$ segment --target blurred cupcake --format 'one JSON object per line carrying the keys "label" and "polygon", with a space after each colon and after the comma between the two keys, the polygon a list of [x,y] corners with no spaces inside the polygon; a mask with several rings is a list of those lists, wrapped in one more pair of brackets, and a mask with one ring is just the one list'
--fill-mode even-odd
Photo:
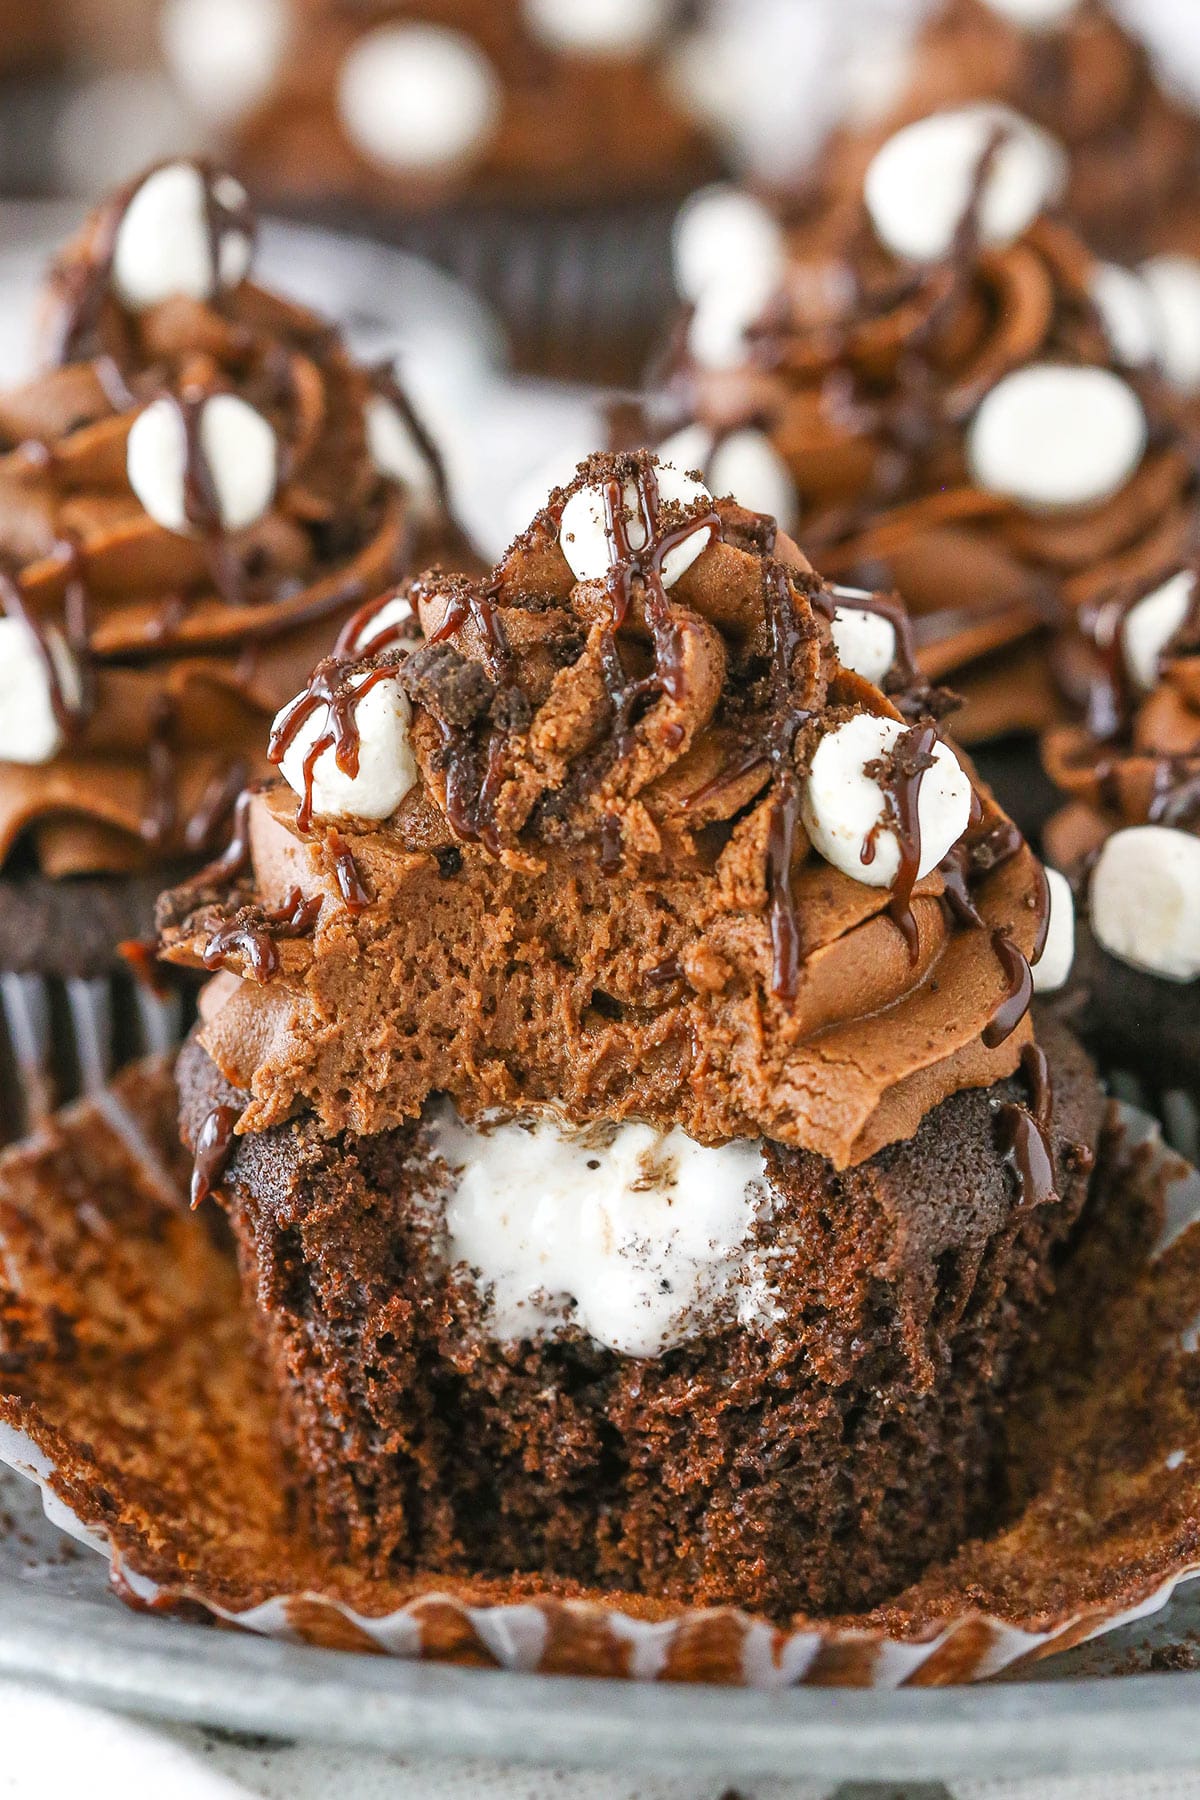
{"label": "blurred cupcake", "polygon": [[1196,1030],[1200,971],[1200,601],[1194,560],[1117,591],[1082,612],[1057,651],[1063,682],[1079,707],[1079,719],[1049,732],[1043,746],[1046,766],[1065,802],[1045,830],[1048,857],[1074,883],[1080,895],[1080,951],[1072,997],[1084,1033],[1109,1068],[1133,1075],[1172,1118],[1187,1097],[1190,1137],[1178,1136],[1195,1148],[1200,1094],[1200,1039]]}
{"label": "blurred cupcake", "polygon": [[581,6],[574,0],[439,0],[348,8],[320,0],[166,0],[161,16],[161,39],[177,85],[219,136],[238,171],[272,203],[343,220],[347,209],[479,285],[505,318],[527,356],[545,366],[631,367],[653,324],[670,291],[662,241],[672,204],[713,165],[707,140],[673,96],[665,67],[684,10],[672,0],[612,0]]}
{"label": "blurred cupcake", "polygon": [[[201,860],[226,839],[240,790],[264,769],[263,726],[342,623],[396,579],[417,536],[442,533],[437,467],[395,384],[355,364],[327,322],[253,284],[254,229],[242,188],[229,177],[183,161],[159,168],[99,210],[52,270],[46,295],[44,367],[29,383],[0,397],[0,635],[0,992],[5,1000],[8,1057],[30,1072],[21,1085],[26,1120],[44,1106],[52,1062],[62,1083],[92,1077],[130,1032],[107,1013],[134,1011],[129,982],[118,978],[118,942],[147,931],[151,889],[164,868]],[[170,1023],[143,995],[140,1024],[163,1042]]]}
{"label": "blurred cupcake", "polygon": [[1048,212],[1061,193],[1066,161],[1052,138],[1004,108],[973,108],[935,115],[889,139],[868,168],[853,237],[827,247],[801,231],[789,237],[756,201],[727,189],[699,198],[682,214],[676,236],[679,285],[691,303],[670,383],[688,423],[685,440],[668,440],[668,455],[704,466],[745,503],[795,520],[828,574],[855,586],[899,588],[914,613],[921,667],[966,695],[959,734],[975,742],[1044,725],[1058,705],[1043,656],[1046,626],[1117,583],[1152,574],[1188,541],[1196,481],[1157,371],[1165,333],[1148,284],[1095,256]]}
{"label": "blurred cupcake", "polygon": [[892,74],[892,92],[883,99],[875,125],[841,132],[828,147],[819,183],[825,201],[852,200],[875,149],[899,126],[941,109],[978,101],[1005,102],[1058,136],[1069,154],[1065,198],[1067,214],[1095,247],[1127,260],[1169,240],[1182,207],[1194,208],[1200,161],[1200,121],[1182,101],[1168,93],[1145,47],[1100,0],[945,0]]}

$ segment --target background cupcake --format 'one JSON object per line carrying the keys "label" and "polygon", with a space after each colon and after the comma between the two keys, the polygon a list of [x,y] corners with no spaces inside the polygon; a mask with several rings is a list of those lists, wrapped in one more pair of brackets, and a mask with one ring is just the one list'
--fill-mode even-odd
{"label": "background cupcake", "polygon": [[[54,267],[47,287],[44,368],[27,384],[0,397],[0,538],[4,550],[0,829],[4,971],[10,1056],[37,1070],[54,1051],[62,1077],[92,1076],[105,1061],[110,1007],[129,1008],[130,984],[115,977],[120,940],[145,934],[154,871],[205,858],[225,842],[240,789],[264,770],[262,727],[344,621],[397,577],[417,540],[445,534],[437,466],[391,379],[355,364],[327,322],[256,286],[250,276],[255,232],[243,189],[229,177],[192,162],[162,166],[99,211]],[[61,979],[77,1022],[73,1035],[56,1030]],[[28,1082],[24,1097],[36,1111],[45,1089]],[[142,998],[159,1036],[168,1026]]]}

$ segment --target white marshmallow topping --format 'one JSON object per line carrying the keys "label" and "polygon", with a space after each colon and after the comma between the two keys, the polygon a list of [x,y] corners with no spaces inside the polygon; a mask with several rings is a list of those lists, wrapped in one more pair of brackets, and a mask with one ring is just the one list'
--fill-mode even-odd
{"label": "white marshmallow topping", "polygon": [[[65,737],[54,707],[50,680],[43,656],[33,635],[22,620],[0,616],[0,761],[30,766],[48,763],[62,750]],[[60,633],[52,627],[46,631],[46,640],[63,696],[69,707],[79,706],[82,696],[82,684],[77,663]]]}
{"label": "white marshmallow topping", "polygon": [[985,0],[993,12],[1021,27],[1033,30],[1051,28],[1062,23],[1078,10],[1079,0]]}
{"label": "white marshmallow topping", "polygon": [[1131,965],[1168,980],[1188,983],[1200,976],[1200,838],[1175,829],[1148,825],[1121,830],[1107,840],[1093,871],[1090,894],[1091,923],[1095,937],[1108,952]]}
{"label": "white marshmallow topping", "polygon": [[[267,513],[274,497],[278,473],[278,448],[273,428],[258,412],[235,395],[219,393],[204,400],[198,428],[199,441],[218,499],[222,529],[230,533],[246,529]],[[127,474],[131,486],[149,516],[167,531],[186,536],[194,530],[186,514],[187,431],[180,406],[166,395],[148,406],[133,423],[127,443]]]}
{"label": "white marshmallow topping", "polygon": [[1090,295],[1116,358],[1125,367],[1142,368],[1155,361],[1160,353],[1160,332],[1155,303],[1148,285],[1138,274],[1115,263],[1098,263],[1090,278]]}
{"label": "white marshmallow topping", "polygon": [[967,446],[972,476],[978,486],[1035,509],[1068,509],[1097,504],[1119,491],[1138,469],[1148,441],[1147,421],[1140,400],[1129,385],[1105,368],[1036,363],[1005,377],[984,399],[971,426]]}
{"label": "white marshmallow topping", "polygon": [[880,614],[854,606],[855,590],[835,588],[837,603],[831,629],[835,649],[841,665],[880,686],[895,661],[897,650],[896,630],[890,620]]}
{"label": "white marshmallow topping", "polygon": [[769,1205],[760,1144],[737,1141],[718,1148],[703,1147],[677,1128],[664,1135],[641,1123],[576,1133],[549,1119],[473,1130],[446,1108],[430,1125],[431,1147],[448,1165],[453,1179],[445,1211],[448,1257],[471,1268],[487,1303],[488,1328],[500,1342],[520,1342],[576,1326],[594,1341],[625,1356],[652,1357],[702,1331],[714,1317],[727,1314],[749,1328],[775,1319],[762,1255],[752,1240],[753,1226]]}
{"label": "white marshmallow topping", "polygon": [[1075,949],[1075,924],[1074,901],[1069,881],[1057,870],[1047,867],[1046,872],[1050,901],[1049,923],[1042,955],[1031,967],[1034,990],[1039,993],[1055,992],[1065,986],[1073,965]]}
{"label": "white marshmallow topping", "polygon": [[1143,263],[1140,273],[1150,295],[1157,323],[1157,359],[1169,383],[1182,394],[1191,396],[1200,391],[1200,262],[1183,255],[1162,255]]}
{"label": "white marshmallow topping", "polygon": [[529,26],[538,37],[556,49],[588,55],[633,55],[650,48],[661,36],[669,16],[669,0],[581,0],[522,0],[522,9]]}
{"label": "white marshmallow topping", "polygon": [[499,79],[489,60],[469,36],[447,28],[415,22],[377,27],[358,40],[343,62],[338,81],[339,113],[348,136],[365,157],[397,172],[428,173],[483,152],[498,122],[502,101]]}
{"label": "white marshmallow topping", "polygon": [[[353,817],[378,820],[391,816],[417,779],[418,771],[409,736],[412,707],[395,677],[388,676],[368,688],[353,710],[359,741],[359,773],[351,776],[338,767],[333,743],[318,755],[313,766],[312,813],[319,818]],[[330,732],[329,710],[323,703],[314,709],[295,732],[279,766],[282,774],[298,797],[305,794],[304,763],[316,743]],[[277,727],[290,709],[285,708],[275,721]]]}
{"label": "white marshmallow topping", "polygon": [[[563,510],[560,527],[560,542],[566,560],[578,581],[601,580],[607,575],[617,557],[606,528],[604,489],[599,485],[584,487],[570,497]],[[662,503],[691,507],[712,497],[704,486],[669,463],[658,462],[655,469]],[[712,542],[712,528],[698,525],[695,531],[674,547],[663,560],[661,572],[664,587],[671,588]],[[635,552],[646,548],[647,537],[638,508],[638,490],[633,480],[626,481],[622,495],[628,511],[625,523],[630,548]]]}
{"label": "white marshmallow topping", "polygon": [[711,287],[741,283],[756,284],[769,295],[779,284],[787,262],[783,229],[766,206],[746,192],[731,185],[719,184],[701,189],[682,204],[673,228],[673,248],[676,285],[682,297],[695,303]]}
{"label": "white marshmallow topping", "polygon": [[202,118],[222,127],[236,123],[268,92],[281,66],[289,32],[289,11],[285,0],[166,0],[157,22],[164,56],[174,82]]}
{"label": "white marshmallow topping", "polygon": [[732,496],[742,507],[773,517],[784,531],[791,531],[798,509],[797,491],[787,468],[765,434],[753,428],[739,429],[715,444],[714,435],[704,426],[698,423],[681,428],[658,447],[657,456],[681,470],[703,469],[712,493]]}
{"label": "white marshmallow topping", "polygon": [[414,510],[423,523],[433,523],[440,514],[440,498],[436,476],[429,460],[400,411],[385,395],[375,393],[367,400],[364,412],[368,449],[374,465],[381,473],[402,485]]}
{"label": "white marshmallow topping", "polygon": [[937,261],[948,254],[967,215],[983,158],[998,133],[1004,134],[983,184],[978,208],[980,235],[987,244],[1002,246],[1014,242],[1065,189],[1067,169],[1066,155],[1050,136],[1007,107],[993,103],[980,103],[931,115],[898,131],[875,155],[865,176],[864,195],[872,223],[883,244],[898,256],[922,262]]}
{"label": "white marshmallow topping", "polygon": [[1121,626],[1123,656],[1131,677],[1142,691],[1149,693],[1158,685],[1161,656],[1187,618],[1196,584],[1196,575],[1190,571],[1181,571],[1130,609]]}
{"label": "white marshmallow topping", "polygon": [[[906,729],[897,721],[861,713],[823,736],[813,757],[803,801],[803,819],[814,849],[841,872],[868,886],[891,888],[900,870],[901,848],[883,785],[865,769],[892,750]],[[969,826],[972,795],[970,780],[950,748],[939,740],[933,748],[934,763],[920,782],[917,809],[921,840],[918,880],[936,868]],[[873,859],[864,863],[862,854],[869,839],[874,845]]]}
{"label": "white marshmallow topping", "polygon": [[[207,213],[204,174],[191,162],[176,162],[157,169],[144,180],[128,202],[116,232],[112,258],[112,283],[120,302],[132,311],[145,310],[177,295],[203,301],[241,282],[249,270],[254,248],[247,232],[224,229],[219,236],[215,266]],[[215,176],[215,193],[223,204],[235,209],[246,203],[245,190],[230,175]]]}

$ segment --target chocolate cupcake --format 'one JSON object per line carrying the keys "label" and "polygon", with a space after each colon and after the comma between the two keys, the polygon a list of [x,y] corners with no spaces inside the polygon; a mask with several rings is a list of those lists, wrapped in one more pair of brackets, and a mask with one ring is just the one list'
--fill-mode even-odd
{"label": "chocolate cupcake", "polygon": [[1079,891],[1080,953],[1069,999],[1080,1028],[1108,1068],[1136,1083],[1164,1115],[1184,1148],[1194,1152],[1200,1140],[1200,1043],[1197,1032],[1197,983],[1200,979],[1200,916],[1195,902],[1200,871],[1200,612],[1194,563],[1120,591],[1083,613],[1057,653],[1065,687],[1078,706],[1078,721],[1050,731],[1043,744],[1044,760],[1064,802],[1046,829],[1047,854]]}
{"label": "chocolate cupcake", "polygon": [[[45,366],[30,382],[0,397],[0,633],[0,991],[5,999],[9,1056],[24,1067],[25,1123],[41,1110],[48,1064],[68,1083],[96,1074],[96,1044],[65,1026],[72,1009],[99,1045],[109,1034],[107,1010],[132,1011],[131,985],[119,975],[118,943],[144,936],[163,870],[201,861],[225,841],[234,804],[245,783],[265,774],[264,726],[339,625],[396,579],[419,532],[439,524],[436,469],[422,464],[423,437],[388,380],[355,364],[327,322],[252,283],[253,228],[242,189],[228,177],[186,162],[159,168],[99,211],[53,269],[47,289]],[[162,1043],[170,1027],[144,995],[138,1009]],[[396,477],[413,471],[417,492]]]}
{"label": "chocolate cupcake", "polygon": [[525,360],[550,371],[632,375],[670,298],[665,232],[677,200],[716,166],[705,136],[677,102],[666,66],[684,11],[670,0],[596,7],[565,0],[440,0],[350,8],[323,0],[239,0],[232,19],[227,0],[169,0],[163,14],[164,40],[175,79],[220,133],[224,153],[253,188],[276,205],[344,223],[348,213],[479,286],[507,323]]}
{"label": "chocolate cupcake", "polygon": [[1146,47],[1098,0],[947,0],[938,6],[910,53],[883,122],[867,130],[842,132],[829,144],[818,181],[823,205],[852,203],[872,154],[896,128],[941,109],[982,101],[1006,103],[1056,135],[1069,157],[1065,198],[1068,216],[1095,248],[1127,261],[1170,242],[1184,212],[1194,215],[1196,182],[1200,171],[1200,119],[1160,81]]}
{"label": "chocolate cupcake", "polygon": [[180,1065],[184,1134],[196,1153],[195,1196],[218,1190],[232,1220],[302,1499],[324,1537],[363,1569],[534,1575],[553,1592],[587,1586],[768,1612],[836,1611],[880,1601],[1003,1509],[998,1424],[1055,1281],[1056,1259],[1084,1205],[1103,1102],[1085,1057],[1059,1030],[1037,1041],[1028,1008],[1036,976],[1064,978],[1062,936],[1039,863],[925,715],[908,716],[855,666],[878,621],[848,616],[789,538],[643,452],[593,458],[484,581],[436,573],[411,584],[424,644],[322,665],[273,732],[284,783],[249,800],[241,848],[222,881],[184,885],[162,901],[163,949],[173,963],[220,968]]}
{"label": "chocolate cupcake", "polygon": [[[898,588],[913,612],[922,669],[965,695],[958,733],[972,743],[1044,725],[1058,705],[1045,660],[1046,629],[1101,592],[1156,569],[1185,544],[1197,490],[1190,456],[1156,366],[1160,338],[1144,284],[1114,264],[1100,262],[1048,211],[1061,189],[1065,161],[1052,139],[1014,114],[995,108],[935,115],[889,139],[870,166],[854,238],[825,246],[802,232],[790,237],[749,197],[720,192],[682,216],[676,242],[681,287],[693,300],[671,386],[691,419],[684,437],[667,439],[667,453],[705,467],[748,504],[788,505],[826,574],[857,586]],[[732,231],[741,254],[723,256]]]}

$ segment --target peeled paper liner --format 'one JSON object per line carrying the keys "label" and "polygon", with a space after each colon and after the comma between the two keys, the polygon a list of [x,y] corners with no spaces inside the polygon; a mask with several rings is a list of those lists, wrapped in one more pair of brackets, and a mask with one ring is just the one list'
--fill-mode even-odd
{"label": "peeled paper liner", "polygon": [[497,1582],[420,1575],[375,1582],[328,1559],[292,1517],[271,1431],[272,1405],[258,1378],[232,1256],[216,1220],[187,1214],[169,1062],[143,1063],[0,1157],[0,1460],[38,1483],[49,1519],[110,1559],[114,1588],[132,1605],[316,1645],[537,1671],[752,1685],[937,1686],[989,1677],[1156,1612],[1200,1563],[1200,1175],[1164,1148],[1151,1119],[1114,1105],[1098,1200],[1062,1271],[1059,1297],[1040,1342],[1032,1399],[1014,1411],[1007,1456],[1015,1488],[1009,1524],[970,1544],[887,1606],[867,1616],[776,1624],[730,1609],[697,1611],[638,1597],[554,1588],[528,1578]]}

